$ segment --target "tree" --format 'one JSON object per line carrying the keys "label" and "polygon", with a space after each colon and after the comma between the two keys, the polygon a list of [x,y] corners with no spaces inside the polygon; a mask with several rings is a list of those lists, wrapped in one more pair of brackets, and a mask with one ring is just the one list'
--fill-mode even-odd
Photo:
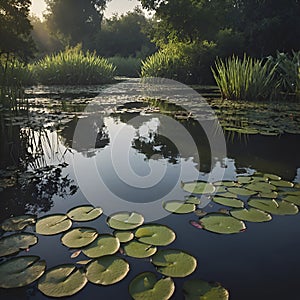
{"label": "tree", "polygon": [[95,35],[100,29],[103,16],[103,11],[108,0],[46,0],[47,6],[46,20],[48,27],[53,34],[65,41],[65,44],[73,46],[81,42],[84,48],[88,48],[92,42]]}
{"label": "tree", "polygon": [[12,53],[23,58],[27,58],[32,56],[34,48],[34,44],[30,34],[32,27],[28,18],[31,2],[30,0],[2,0],[0,3],[0,54],[6,53],[8,54]]}

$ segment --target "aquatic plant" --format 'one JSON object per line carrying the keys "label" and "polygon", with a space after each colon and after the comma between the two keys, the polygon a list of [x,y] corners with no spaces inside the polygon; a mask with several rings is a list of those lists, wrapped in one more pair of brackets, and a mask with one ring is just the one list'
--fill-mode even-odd
{"label": "aquatic plant", "polygon": [[109,57],[108,60],[111,63],[116,67],[115,74],[118,76],[134,77],[138,77],[141,71],[141,58],[129,57],[113,56],[115,57]]}

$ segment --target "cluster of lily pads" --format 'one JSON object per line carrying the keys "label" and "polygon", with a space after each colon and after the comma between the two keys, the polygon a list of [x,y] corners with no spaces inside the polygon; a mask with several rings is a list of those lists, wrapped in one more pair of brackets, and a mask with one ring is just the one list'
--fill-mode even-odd
{"label": "cluster of lily pads", "polygon": [[[95,220],[103,214],[102,209],[87,205],[72,208],[65,214],[59,214],[47,215],[38,219],[31,215],[12,217],[4,221],[1,225],[1,229],[6,232],[15,232],[0,239],[0,257],[8,257],[5,261],[0,264],[0,288],[14,288],[26,286],[36,281],[38,289],[45,295],[51,297],[60,297],[71,296],[82,290],[88,282],[98,285],[105,286],[114,284],[125,278],[130,270],[130,266],[128,262],[122,255],[135,258],[151,258],[151,262],[155,267],[160,276],[152,272],[144,272],[136,276],[129,284],[129,293],[133,299],[158,299],[165,300],[170,299],[175,290],[175,284],[172,278],[180,278],[188,276],[194,272],[197,266],[196,258],[182,250],[176,249],[157,249],[169,245],[175,240],[176,234],[172,229],[164,225],[148,223],[144,225],[144,219],[141,214],[134,212],[122,212],[111,215],[107,219],[108,226],[115,231],[111,234],[100,234],[95,228],[82,226],[78,227],[73,227],[74,222],[85,222]],[[70,258],[77,258],[82,252],[87,259],[78,261],[74,264],[64,264],[48,269],[46,261],[37,256],[19,256],[11,258],[9,256],[14,255],[35,245],[38,241],[37,235],[51,236],[61,234],[61,244],[74,251]],[[183,289],[186,299],[195,299],[203,296],[207,299],[226,300],[229,296],[228,291],[217,283],[209,283],[196,278],[185,282]],[[23,232],[28,226],[34,226],[35,233]]]}
{"label": "cluster of lily pads", "polygon": [[[193,212],[201,218],[197,222],[192,220],[190,223],[195,227],[222,234],[230,234],[245,231],[246,228],[245,221],[252,222],[266,222],[271,220],[273,215],[294,215],[299,212],[300,200],[300,184],[282,180],[279,176],[272,174],[264,174],[257,172],[251,176],[239,175],[235,181],[223,181],[211,183],[201,181],[187,182],[182,184],[182,188],[186,191],[192,194],[184,202],[179,200],[163,202],[163,208],[172,213],[179,214],[184,214]],[[197,209],[197,205],[201,204],[201,197],[204,197],[219,205],[224,206],[218,211],[208,213],[202,210]]]}

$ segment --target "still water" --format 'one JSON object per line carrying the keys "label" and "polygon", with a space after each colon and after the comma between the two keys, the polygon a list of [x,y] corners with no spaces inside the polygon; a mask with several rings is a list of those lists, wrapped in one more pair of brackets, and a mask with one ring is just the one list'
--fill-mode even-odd
{"label": "still water", "polygon": [[[219,282],[229,290],[231,300],[261,299],[298,299],[297,285],[300,277],[300,238],[299,214],[292,216],[273,216],[272,221],[265,223],[246,223],[247,231],[238,234],[221,235],[195,228],[189,224],[190,220],[199,220],[195,214],[180,215],[168,214],[162,207],[161,203],[166,200],[183,200],[188,194],[181,189],[181,182],[197,179],[215,181],[224,175],[224,180],[234,180],[238,174],[252,174],[256,171],[278,175],[289,181],[300,182],[299,134],[284,134],[277,136],[247,135],[225,135],[227,152],[225,157],[211,157],[211,149],[202,127],[193,117],[180,119],[180,124],[195,141],[197,156],[194,148],[186,147],[186,136],[178,130],[176,140],[162,135],[166,121],[162,113],[148,109],[149,104],[132,96],[124,96],[124,83],[105,88],[92,87],[66,90],[42,87],[28,90],[31,107],[30,111],[25,111],[8,126],[1,130],[0,171],[2,188],[0,188],[1,221],[7,218],[28,213],[40,217],[47,214],[64,213],[76,206],[91,203],[104,209],[105,215],[117,211],[144,209],[145,220],[167,225],[176,232],[177,238],[169,248],[185,250],[197,258],[198,267],[190,277]],[[129,299],[128,284],[139,272],[156,271],[148,259],[126,258],[130,265],[130,272],[123,281],[108,287],[97,286],[90,283],[71,299]],[[74,263],[69,250],[61,244],[59,235],[49,237],[38,235],[39,243],[28,250],[30,255],[37,255],[46,260],[48,268],[62,264]],[[28,287],[12,290],[0,290],[2,299],[49,299],[38,291],[35,283]],[[86,120],[87,129],[96,133],[93,147],[76,138],[76,129],[82,120]],[[101,117],[97,114],[91,118],[85,107],[96,97],[101,97],[104,91],[102,106],[107,110]],[[94,227],[101,233],[113,233],[106,223],[106,215],[83,225]],[[176,291],[171,299],[184,299],[181,286],[186,279],[175,279]],[[221,206],[211,202],[205,202],[198,207],[208,212],[217,211]],[[206,120],[209,126],[214,126],[213,120]],[[77,260],[85,260],[81,253]]]}

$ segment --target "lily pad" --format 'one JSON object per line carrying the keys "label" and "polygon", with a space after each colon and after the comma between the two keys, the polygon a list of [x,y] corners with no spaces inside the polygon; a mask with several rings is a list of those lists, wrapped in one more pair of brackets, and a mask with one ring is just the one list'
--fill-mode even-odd
{"label": "lily pad", "polygon": [[256,222],[266,222],[271,220],[272,218],[273,217],[269,214],[263,211],[254,208],[250,208],[248,209],[238,209],[232,210],[230,211],[230,215],[238,219],[243,221]]}
{"label": "lily pad", "polygon": [[107,256],[94,260],[87,265],[86,273],[87,279],[91,282],[95,284],[106,285],[110,285],[118,282],[125,278],[129,270],[129,264],[123,259],[119,258],[115,256]]}
{"label": "lily pad", "polygon": [[15,254],[22,250],[28,249],[31,246],[35,245],[38,241],[37,237],[33,234],[27,233],[19,233],[17,234],[13,234],[9,236],[4,237],[0,239],[0,257]]}
{"label": "lily pad", "polygon": [[238,183],[243,184],[247,184],[251,182],[252,181],[252,177],[246,176],[241,176],[237,178]]}
{"label": "lily pad", "polygon": [[217,213],[210,213],[200,219],[199,222],[203,229],[213,232],[223,234],[229,234],[238,233],[245,230],[246,228],[245,223],[233,217],[225,214]]}
{"label": "lily pad", "polygon": [[202,181],[193,181],[195,182],[191,182],[183,183],[182,188],[186,191],[190,193],[199,194],[210,194],[215,192],[215,187],[210,183]]}
{"label": "lily pad", "polygon": [[201,202],[199,198],[194,196],[190,196],[186,198],[185,203],[190,204],[199,205],[200,203]]}
{"label": "lily pad", "polygon": [[270,181],[270,183],[277,187],[293,187],[294,185],[294,184],[288,181],[281,180],[277,181],[279,180],[272,180],[274,181]]}
{"label": "lily pad", "polygon": [[95,219],[99,217],[103,212],[104,211],[100,208],[96,208],[92,206],[88,205],[84,206],[81,206],[74,208],[69,211],[68,210],[67,216],[74,221],[81,222],[90,221]]}
{"label": "lily pad", "polygon": [[277,175],[273,174],[264,174],[263,177],[268,179],[269,180],[274,180],[272,181],[276,180],[275,181],[281,180],[281,177]]}
{"label": "lily pad", "polygon": [[196,210],[196,206],[195,204],[187,203],[177,200],[171,200],[173,201],[168,201],[163,203],[163,205],[164,209],[172,213],[181,214],[185,214],[190,213]]}
{"label": "lily pad", "polygon": [[71,264],[67,264],[65,265],[61,265],[53,268],[45,272],[45,273],[40,279],[38,284],[38,288],[41,292],[47,296],[52,297],[57,297],[55,298],[62,297],[71,296],[83,289],[87,282],[87,278],[85,276],[84,271]]}
{"label": "lily pad", "polygon": [[155,224],[149,224],[141,227],[137,229],[135,233],[135,237],[142,243],[156,246],[166,246],[170,244],[175,240],[176,236],[175,232],[167,226]]}
{"label": "lily pad", "polygon": [[228,192],[224,192],[226,193],[222,193],[218,194],[218,196],[226,198],[237,198],[239,197],[235,194]]}
{"label": "lily pad", "polygon": [[131,241],[124,246],[124,250],[126,254],[127,255],[131,257],[138,258],[146,258],[152,256],[155,252],[156,254],[157,248],[154,246],[146,244],[136,241]]}
{"label": "lily pad", "polygon": [[72,229],[63,235],[61,239],[62,243],[66,246],[70,248],[81,248],[86,246],[92,243],[98,236],[98,234],[96,230],[92,228],[87,228],[84,227],[80,228],[76,228]]}
{"label": "lily pad", "polygon": [[266,198],[273,199],[277,198],[278,194],[276,191],[271,191],[269,192],[260,192],[259,195],[261,198]]}
{"label": "lily pad", "polygon": [[111,235],[107,234],[103,234],[98,236],[96,240],[95,240],[81,251],[90,258],[97,258],[103,256],[115,254],[118,250],[120,246],[120,244],[119,239]]}
{"label": "lily pad", "polygon": [[298,209],[294,204],[286,201],[277,201],[273,199],[266,199],[254,198],[249,200],[248,204],[252,207],[265,211],[272,214],[279,215],[293,215],[297,214],[299,210]]}
{"label": "lily pad", "polygon": [[231,193],[241,196],[251,196],[257,194],[257,192],[256,191],[252,191],[248,189],[244,188],[239,188],[231,187],[233,188],[228,188],[228,191]]}
{"label": "lily pad", "polygon": [[72,224],[72,222],[66,215],[60,214],[55,214],[57,215],[52,215],[41,218],[37,220],[36,227],[36,232],[43,235],[53,235],[64,232],[71,228]]}
{"label": "lily pad", "polygon": [[185,277],[193,273],[197,266],[197,260],[191,255],[183,251],[175,249],[164,249],[158,251],[152,258],[152,263],[157,267],[157,271],[161,273],[166,276],[175,277]]}
{"label": "lily pad", "polygon": [[152,299],[166,300],[170,299],[173,294],[175,290],[175,285],[172,279],[169,277],[158,280],[157,279],[155,274],[151,272],[145,272],[138,275],[130,282],[129,287],[129,292],[131,296],[134,300],[154,300]]}
{"label": "lily pad", "polygon": [[121,243],[125,243],[130,241],[134,238],[134,234],[132,232],[128,231],[114,231],[114,236],[118,238]]}
{"label": "lily pad", "polygon": [[210,300],[228,300],[229,298],[229,294],[227,290],[218,283],[212,282],[208,282],[198,279],[193,279],[186,281],[183,285],[183,291],[185,296],[185,300],[197,300],[201,299]]}
{"label": "lily pad", "polygon": [[121,230],[129,230],[134,229],[138,227],[143,224],[144,221],[144,217],[140,214],[133,212],[122,212],[111,215],[108,219],[107,222],[110,227],[114,229]]}
{"label": "lily pad", "polygon": [[288,195],[284,197],[283,196],[282,200],[293,203],[296,205],[300,206],[300,196],[294,195]]}
{"label": "lily pad", "polygon": [[24,215],[20,216],[12,217],[4,221],[3,222],[1,225],[2,230],[9,232],[18,231],[20,231],[27,227],[27,226],[35,224],[36,220],[36,218],[32,215]]}
{"label": "lily pad", "polygon": [[0,264],[0,288],[15,288],[22,287],[28,285],[32,283],[42,276],[46,268],[46,262],[42,260],[37,256],[21,256],[14,258],[10,259]]}
{"label": "lily pad", "polygon": [[244,202],[240,200],[233,198],[227,198],[219,196],[214,196],[212,200],[216,203],[227,206],[237,208],[243,208],[244,206]]}
{"label": "lily pad", "polygon": [[227,192],[227,187],[223,186],[216,186],[215,192],[216,194],[220,193],[224,193]]}
{"label": "lily pad", "polygon": [[276,188],[274,185],[273,185],[269,183],[265,182],[255,182],[246,186],[247,189],[258,192],[269,193],[277,189]]}

